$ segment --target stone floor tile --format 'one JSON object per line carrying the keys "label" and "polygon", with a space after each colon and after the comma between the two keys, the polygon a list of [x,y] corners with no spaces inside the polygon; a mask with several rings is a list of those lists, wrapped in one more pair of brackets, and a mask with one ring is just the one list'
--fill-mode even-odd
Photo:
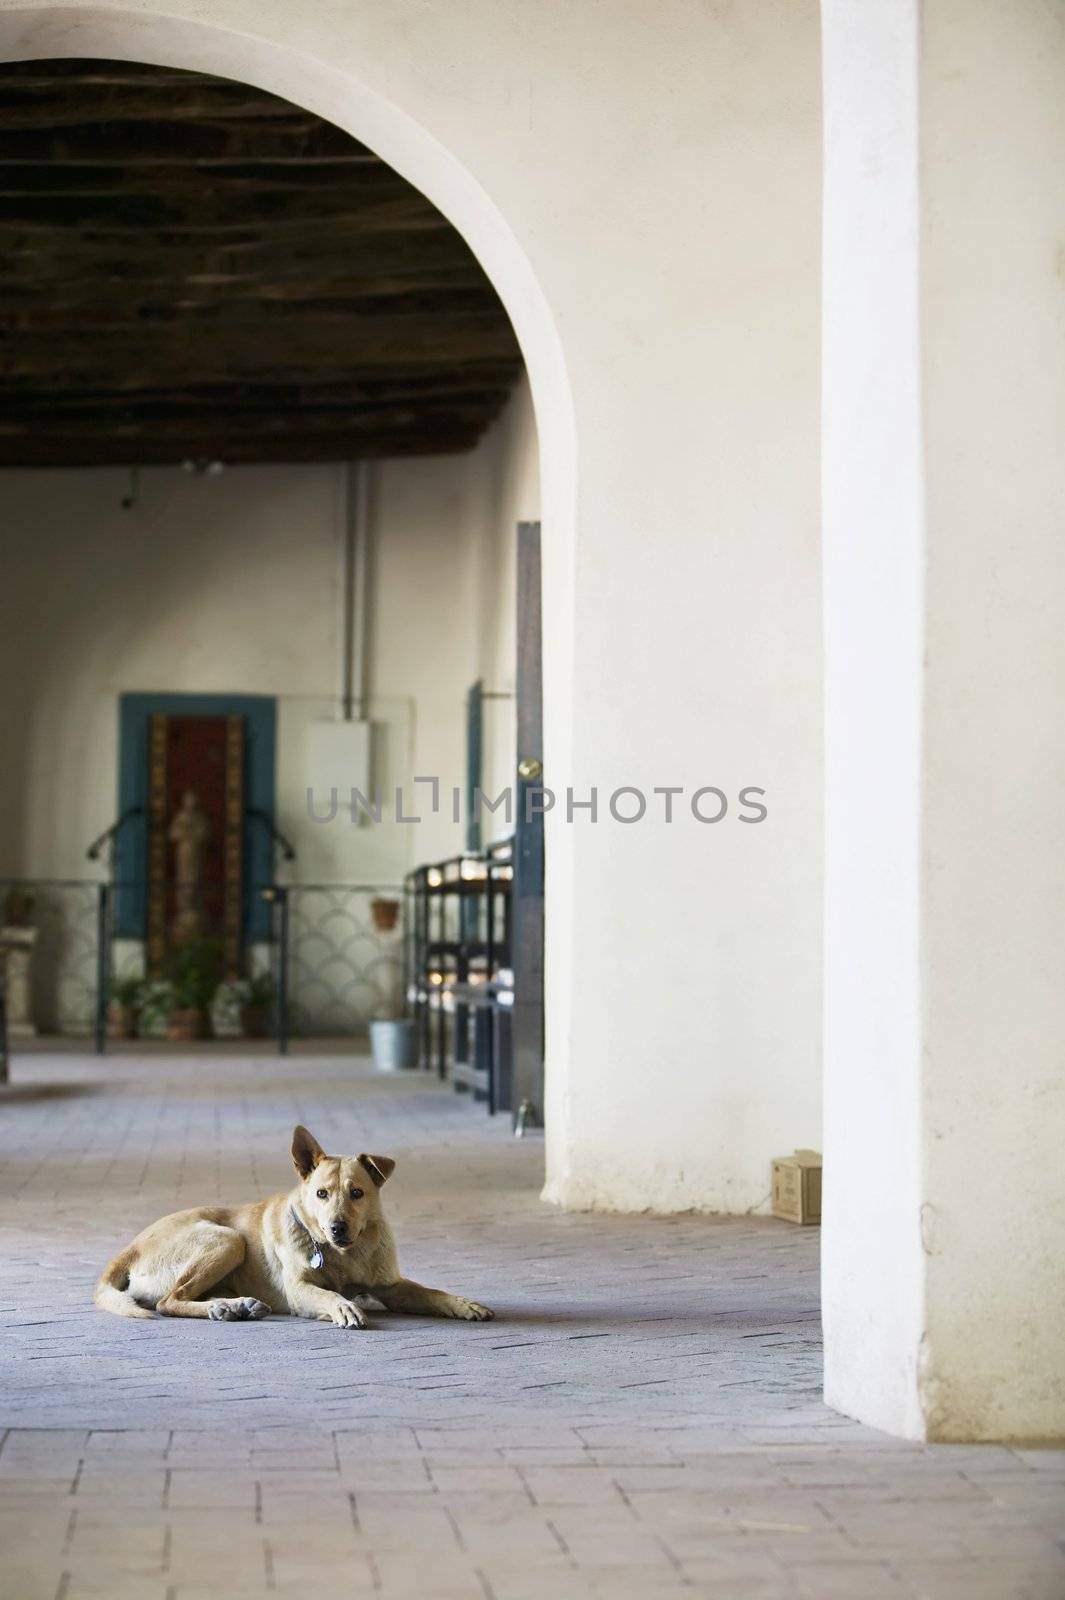
{"label": "stone floor tile", "polygon": [[216,1509],[221,1507],[239,1509],[254,1507],[260,1495],[260,1490],[256,1479],[246,1472],[226,1473],[220,1470],[204,1470],[197,1468],[173,1469],[169,1474],[169,1484],[165,1502],[167,1508],[205,1508]]}
{"label": "stone floor tile", "polygon": [[662,1569],[676,1566],[677,1560],[674,1554],[650,1528],[634,1523],[621,1527],[606,1527],[590,1525],[580,1529],[568,1528],[563,1533],[566,1552],[582,1571],[592,1567],[622,1566],[628,1569],[648,1567]]}
{"label": "stone floor tile", "polygon": [[140,1458],[155,1454],[164,1455],[170,1444],[172,1435],[171,1429],[143,1429],[135,1428],[118,1430],[94,1429],[90,1431],[84,1445],[85,1454],[92,1459],[101,1454],[110,1456],[132,1454]]}
{"label": "stone floor tile", "polygon": [[523,1571],[497,1567],[486,1561],[479,1568],[482,1578],[482,1595],[493,1600],[547,1600],[553,1596],[557,1600],[599,1600],[604,1591],[595,1585],[590,1575],[578,1573],[574,1568],[563,1562],[555,1566],[541,1566]]}
{"label": "stone floor tile", "polygon": [[459,1548],[452,1522],[443,1506],[437,1502],[417,1509],[400,1506],[367,1506],[358,1500],[355,1525],[367,1547],[376,1555],[397,1551],[405,1556],[414,1551],[451,1551]]}
{"label": "stone floor tile", "polygon": [[398,1460],[376,1462],[364,1456],[356,1461],[342,1461],[337,1478],[347,1488],[359,1492],[432,1494],[436,1490],[426,1460],[418,1455]]}
{"label": "stone floor tile", "polygon": [[[0,1267],[5,1285],[0,1433],[0,1538],[14,1600],[208,1600],[344,1592],[404,1600],[674,1600],[1061,1600],[1065,1452],[891,1441],[821,1406],[816,1233],[757,1218],[564,1216],[539,1204],[541,1152],[422,1074],[380,1080],[346,1057],[125,1056],[15,1056],[19,1124],[0,1118]],[[380,1315],[357,1340],[327,1325],[276,1317],[253,1325],[122,1321],[94,1311],[90,1292],[98,1268],[135,1229],[177,1206],[221,1200],[220,1172],[250,1197],[288,1181],[287,1137],[299,1119],[338,1149],[386,1148],[399,1160],[386,1197],[407,1271],[493,1303],[499,1320],[478,1327]],[[26,1139],[61,1162],[69,1180],[57,1201],[50,1160],[19,1164]],[[32,1090],[61,1073],[71,1090],[61,1104]]]}
{"label": "stone floor tile", "polygon": [[221,1585],[218,1576],[209,1572],[205,1572],[199,1576],[189,1578],[175,1584],[168,1584],[163,1592],[166,1600],[257,1600],[261,1596],[277,1593],[276,1589],[269,1589],[265,1574],[248,1573],[228,1575]]}
{"label": "stone floor tile", "polygon": [[1033,1574],[1015,1564],[968,1560],[931,1563],[914,1563],[907,1559],[894,1564],[914,1600],[1061,1600],[1062,1591],[1059,1579],[1052,1576]]}
{"label": "stone floor tile", "polygon": [[1046,1446],[1041,1448],[1015,1448],[1012,1454],[1026,1466],[1034,1470],[1056,1472],[1065,1476],[1065,1447]]}
{"label": "stone floor tile", "polygon": [[650,1573],[642,1567],[628,1571],[609,1566],[588,1569],[580,1574],[597,1600],[691,1600],[693,1590],[688,1580],[675,1573]]}
{"label": "stone floor tile", "polygon": [[[683,1593],[694,1598],[705,1596],[707,1600],[731,1600],[742,1595],[742,1600],[806,1600],[793,1577],[785,1572],[777,1572],[772,1575],[743,1577],[735,1580],[718,1576],[713,1563],[693,1565],[690,1569],[689,1586]],[[859,1595],[852,1600],[862,1600]]]}
{"label": "stone floor tile", "polygon": [[338,1546],[332,1549],[321,1549],[316,1539],[305,1539],[300,1550],[279,1548],[271,1541],[267,1541],[266,1565],[270,1580],[279,1589],[301,1589],[305,1598],[338,1590],[344,1593],[372,1593],[379,1588],[379,1573],[372,1563],[367,1552],[352,1547],[346,1550]]}
{"label": "stone floor tile", "polygon": [[341,1487],[311,1492],[298,1492],[282,1482],[263,1482],[259,1487],[255,1517],[266,1528],[312,1526],[318,1529],[344,1529],[352,1522],[352,1495]]}
{"label": "stone floor tile", "polygon": [[414,1431],[410,1429],[391,1429],[387,1431],[368,1433],[360,1431],[349,1432],[337,1431],[334,1440],[337,1456],[340,1463],[364,1461],[367,1457],[382,1464],[421,1456],[422,1451]]}
{"label": "stone floor tile", "polygon": [[385,1597],[420,1592],[424,1597],[430,1585],[432,1595],[453,1596],[458,1600],[471,1596],[476,1600],[485,1600],[485,1588],[475,1563],[461,1551],[441,1546],[430,1551],[402,1550],[373,1551],[371,1570],[375,1573]]}
{"label": "stone floor tile", "polygon": [[616,1505],[624,1500],[612,1468],[581,1467],[555,1469],[542,1467],[521,1469],[521,1476],[534,1502],[541,1506],[550,1507],[598,1504]]}
{"label": "stone floor tile", "polygon": [[455,1466],[447,1465],[430,1468],[431,1481],[435,1490],[446,1497],[453,1495],[495,1495],[504,1494],[521,1495],[524,1489],[524,1477],[516,1468],[501,1463],[494,1466]]}
{"label": "stone floor tile", "polygon": [[162,1504],[171,1475],[163,1465],[150,1456],[140,1470],[129,1465],[129,1458],[123,1458],[122,1465],[118,1467],[113,1460],[103,1461],[87,1459],[81,1467],[71,1485],[71,1495],[80,1502],[90,1497],[99,1496],[131,1502]]}
{"label": "stone floor tile", "polygon": [[69,1585],[69,1575],[60,1559],[41,1551],[10,1554],[5,1551],[2,1572],[4,1592],[20,1600],[56,1600],[56,1596]]}
{"label": "stone floor tile", "polygon": [[48,1501],[71,1495],[74,1472],[58,1477],[39,1472],[21,1472],[16,1470],[5,1476],[0,1476],[0,1508],[34,1498]]}
{"label": "stone floor tile", "polygon": [[830,1562],[815,1562],[793,1568],[792,1573],[801,1594],[811,1600],[906,1600],[909,1592],[903,1580],[884,1562],[863,1562],[839,1560]]}
{"label": "stone floor tile", "polygon": [[[59,1592],[59,1600],[111,1600],[168,1600],[171,1588],[163,1579],[148,1579],[142,1576],[121,1576],[101,1570],[96,1572],[72,1573]],[[20,1594],[17,1600],[24,1600]]]}

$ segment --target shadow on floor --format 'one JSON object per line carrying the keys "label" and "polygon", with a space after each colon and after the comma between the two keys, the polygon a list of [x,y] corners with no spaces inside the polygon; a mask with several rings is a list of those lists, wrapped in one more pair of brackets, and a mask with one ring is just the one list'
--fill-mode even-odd
{"label": "shadow on floor", "polygon": [[100,1094],[109,1086],[103,1082],[56,1083],[34,1082],[25,1084],[11,1083],[0,1085],[0,1104],[5,1105],[24,1103],[38,1104],[43,1102],[64,1100]]}

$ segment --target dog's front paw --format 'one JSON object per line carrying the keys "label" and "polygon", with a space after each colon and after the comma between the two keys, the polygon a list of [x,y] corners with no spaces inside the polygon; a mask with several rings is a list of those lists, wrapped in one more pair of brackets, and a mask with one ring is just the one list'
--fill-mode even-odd
{"label": "dog's front paw", "polygon": [[271,1313],[271,1308],[265,1303],[253,1297],[245,1297],[239,1302],[242,1308],[241,1314],[243,1319],[258,1320],[268,1317]]}
{"label": "dog's front paw", "polygon": [[211,1320],[227,1321],[244,1320],[258,1320],[270,1314],[270,1307],[252,1296],[227,1299],[217,1299],[210,1302],[208,1314]]}
{"label": "dog's front paw", "polygon": [[359,1307],[350,1301],[341,1299],[334,1306],[329,1313],[329,1317],[338,1327],[364,1329],[367,1325],[367,1319]]}
{"label": "dog's front paw", "polygon": [[469,1321],[487,1321],[494,1319],[494,1312],[485,1306],[460,1296],[451,1295],[449,1299],[448,1315],[454,1318]]}

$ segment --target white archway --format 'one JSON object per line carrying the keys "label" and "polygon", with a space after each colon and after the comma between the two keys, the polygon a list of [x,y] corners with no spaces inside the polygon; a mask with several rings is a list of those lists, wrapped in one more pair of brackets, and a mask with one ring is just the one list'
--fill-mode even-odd
{"label": "white archway", "polygon": [[[572,566],[576,494],[576,448],[573,405],[563,349],[553,314],[529,258],[497,205],[479,182],[411,110],[377,92],[355,74],[339,69],[325,52],[229,28],[219,22],[160,14],[149,8],[131,12],[103,5],[57,6],[46,3],[0,10],[0,60],[106,58],[205,72],[262,88],[331,122],[365,144],[426,195],[466,240],[491,280],[514,326],[530,381],[539,440],[545,605],[545,652],[550,644],[552,663],[545,675],[564,685],[571,677],[566,621],[573,613]],[[545,745],[556,768],[568,765],[569,720],[545,710]],[[549,894],[550,920],[569,925],[561,904],[569,876],[557,872]],[[550,1031],[559,1031],[569,999],[555,988]],[[568,704],[564,693],[555,703]]]}
{"label": "white archway", "polygon": [[[480,259],[510,313],[528,364],[539,426],[543,484],[545,781],[559,796],[547,820],[547,1197],[573,1209],[746,1212],[764,1205],[772,1156],[820,1141],[821,674],[817,472],[820,128],[818,0],[765,0],[720,10],[677,0],[621,9],[606,25],[598,4],[553,7],[318,0],[85,0],[0,0],[0,52],[10,57],[107,56],[202,70],[250,82],[316,112],[364,140],[447,214]],[[661,795],[680,786],[689,798],[708,784],[734,797],[727,823],[707,828],[684,802],[670,819]],[[629,785],[651,796],[646,821],[623,827],[608,814],[608,796]],[[764,828],[741,827],[736,798],[745,785],[766,786],[773,820]],[[596,824],[587,809],[592,788],[602,797]]]}

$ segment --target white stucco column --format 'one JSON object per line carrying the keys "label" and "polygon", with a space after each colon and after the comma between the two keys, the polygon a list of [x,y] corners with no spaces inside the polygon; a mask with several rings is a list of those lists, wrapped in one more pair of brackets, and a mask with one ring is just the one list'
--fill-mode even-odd
{"label": "white stucco column", "polygon": [[923,0],[846,0],[825,0],[824,475],[827,793],[824,1306],[828,1403],[895,1433],[943,1438],[1040,1437],[1065,1434],[1065,1070],[1065,837],[1060,796],[1065,757],[1061,688],[1065,672],[1065,285],[1065,10],[1048,0]]}

